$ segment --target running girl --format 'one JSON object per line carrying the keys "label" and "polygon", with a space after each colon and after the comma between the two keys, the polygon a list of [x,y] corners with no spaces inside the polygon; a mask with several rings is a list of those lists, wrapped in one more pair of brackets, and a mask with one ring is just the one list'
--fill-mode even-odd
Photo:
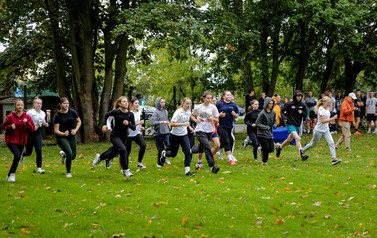
{"label": "running girl", "polygon": [[42,166],[42,128],[43,126],[48,127],[49,125],[46,121],[46,114],[45,112],[41,110],[42,106],[42,101],[39,97],[35,97],[33,101],[33,109],[30,110],[26,113],[32,118],[35,129],[34,131],[29,134],[26,146],[26,150],[22,153],[21,159],[21,163],[23,163],[23,161],[26,156],[30,156],[32,153],[33,147],[35,148],[36,158],[37,171],[39,174],[43,174],[46,172],[41,168]]}
{"label": "running girl", "polygon": [[196,175],[190,172],[190,167],[192,156],[190,152],[190,148],[191,148],[189,139],[188,135],[187,126],[190,130],[194,130],[190,127],[191,105],[191,98],[185,97],[182,101],[181,107],[175,111],[171,120],[171,126],[172,128],[170,138],[170,150],[166,151],[166,157],[176,157],[180,144],[185,157],[184,163],[185,169],[185,175],[191,177]]}
{"label": "running girl", "polygon": [[57,142],[61,149],[60,154],[62,158],[62,163],[66,165],[67,174],[66,175],[67,179],[72,177],[71,170],[71,166],[72,160],[74,160],[76,156],[76,152],[77,140],[76,135],[81,125],[81,120],[75,110],[69,108],[69,100],[65,97],[61,97],[58,108],[60,110],[56,114],[53,119],[54,128],[54,132],[56,136]]}
{"label": "running girl", "polygon": [[259,141],[257,137],[257,132],[256,121],[261,110],[259,108],[259,104],[258,100],[254,99],[251,103],[251,108],[245,116],[245,123],[247,126],[247,133],[249,138],[250,138],[253,149],[254,161],[259,162],[257,155],[258,149],[260,145]]}
{"label": "running girl", "polygon": [[324,137],[327,142],[329,146],[332,159],[331,164],[333,165],[337,164],[341,162],[341,160],[336,158],[336,153],[335,146],[329,127],[329,122],[334,122],[337,118],[336,114],[330,118],[331,113],[330,112],[331,105],[332,101],[330,97],[326,96],[319,100],[315,108],[315,111],[318,116],[317,123],[313,131],[313,137],[309,144],[304,147],[303,150],[304,152],[316,146],[321,138]]}
{"label": "running girl", "polygon": [[206,157],[207,161],[212,173],[218,174],[219,168],[215,167],[215,162],[214,157],[211,150],[210,139],[211,141],[212,134],[215,130],[213,122],[214,120],[218,120],[219,113],[215,105],[211,104],[211,99],[212,101],[213,95],[209,92],[205,90],[202,95],[201,99],[203,103],[195,107],[192,114],[191,119],[196,122],[197,125],[195,129],[196,135],[200,143],[191,148],[191,154],[198,153],[204,153]]}
{"label": "running girl", "polygon": [[161,97],[156,99],[155,104],[156,109],[153,113],[151,118],[151,122],[154,128],[154,138],[156,146],[158,150],[157,167],[162,167],[166,161],[167,166],[171,164],[169,160],[166,157],[166,151],[170,150],[169,132],[170,124],[168,117],[168,112],[165,108],[165,99]]}
{"label": "running girl", "polygon": [[217,129],[220,139],[221,144],[220,148],[224,148],[226,154],[230,165],[236,165],[234,158],[232,154],[232,149],[234,142],[232,135],[233,122],[233,118],[238,118],[238,109],[237,105],[233,102],[231,102],[232,96],[231,91],[225,90],[222,95],[222,100],[217,102],[216,106],[219,112],[219,125]]}
{"label": "running girl", "polygon": [[131,149],[132,141],[133,141],[139,146],[138,161],[137,167],[142,169],[146,168],[142,163],[143,157],[145,153],[146,147],[146,143],[141,133],[141,130],[144,130],[143,123],[144,125],[144,120],[140,120],[141,113],[139,110],[139,101],[136,97],[132,97],[131,101],[130,102],[129,110],[134,114],[136,130],[133,130],[129,128],[128,130],[129,136],[128,134],[128,139],[126,145],[127,150],[128,154],[131,154]]}
{"label": "running girl", "polygon": [[15,111],[8,115],[5,121],[1,126],[5,133],[5,141],[9,149],[12,153],[14,157],[13,161],[6,180],[9,182],[15,182],[16,180],[15,175],[21,156],[24,146],[27,142],[28,134],[34,131],[34,125],[31,117],[24,112],[24,102],[20,99],[16,99],[15,104],[14,102]]}
{"label": "running girl", "polygon": [[268,154],[274,151],[274,146],[273,133],[272,128],[276,128],[277,127],[276,120],[276,114],[274,110],[273,111],[274,106],[274,102],[270,97],[266,97],[264,101],[264,105],[263,107],[264,109],[259,114],[257,119],[255,123],[257,128],[257,136],[262,148],[263,161],[262,165],[266,165],[268,160]]}
{"label": "running girl", "polygon": [[[114,117],[114,127],[111,131],[110,140],[113,146],[105,152],[98,156],[97,154],[93,162],[92,166],[94,167],[103,160],[112,158],[119,154],[120,163],[122,170],[122,172],[127,179],[133,176],[129,168],[128,152],[127,151],[126,144],[128,137],[128,129],[134,130],[136,129],[134,115],[132,112],[128,111],[128,100],[126,96],[121,96],[115,101],[113,110],[105,114],[102,123],[103,127],[102,130],[105,131],[107,130],[107,125],[106,127],[107,120],[110,116]],[[115,109],[118,107],[119,105],[119,109]]]}

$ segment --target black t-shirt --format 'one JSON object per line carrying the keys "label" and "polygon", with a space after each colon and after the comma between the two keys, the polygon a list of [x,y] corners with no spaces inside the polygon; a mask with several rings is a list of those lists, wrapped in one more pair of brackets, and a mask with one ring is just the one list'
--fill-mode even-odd
{"label": "black t-shirt", "polygon": [[79,117],[77,113],[74,109],[68,109],[68,112],[66,113],[59,112],[54,116],[53,120],[53,124],[59,124],[59,131],[64,133],[64,132],[68,130],[70,135],[71,135],[71,130],[76,128],[76,119]]}
{"label": "black t-shirt", "polygon": [[[131,111],[123,112],[119,109],[117,109],[109,112],[105,114],[104,119],[103,117],[102,125],[106,125],[106,120],[107,122],[108,117],[113,116],[114,118],[115,124],[113,129],[111,132],[111,137],[127,138],[128,134],[128,128],[132,129],[130,130],[134,130],[136,129],[134,115]],[[128,125],[124,125],[122,121],[126,120],[130,123]]]}
{"label": "black t-shirt", "polygon": [[254,97],[256,96],[250,96],[249,94],[245,96],[245,109],[247,113],[249,111],[248,107],[249,108],[250,105],[251,107],[251,101],[257,98]]}

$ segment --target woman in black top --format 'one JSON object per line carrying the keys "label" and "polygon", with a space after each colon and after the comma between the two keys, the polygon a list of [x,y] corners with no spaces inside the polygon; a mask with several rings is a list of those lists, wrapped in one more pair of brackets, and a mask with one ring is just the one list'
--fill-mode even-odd
{"label": "woman in black top", "polygon": [[54,132],[56,136],[57,142],[61,149],[60,154],[62,158],[62,163],[66,165],[67,174],[66,175],[67,179],[72,177],[71,172],[71,166],[72,160],[74,160],[76,156],[76,151],[77,141],[76,134],[79,129],[81,125],[81,121],[77,113],[74,109],[69,109],[69,103],[68,98],[64,97],[60,99],[59,110],[55,116],[53,120],[54,128]]}
{"label": "woman in black top", "polygon": [[[114,105],[114,110],[111,111],[105,114],[102,123],[103,127],[102,130],[105,131],[107,130],[107,120],[110,116],[114,117],[114,127],[111,132],[110,140],[113,145],[110,149],[95,158],[93,162],[93,166],[97,165],[101,161],[106,159],[115,157],[119,152],[120,158],[120,163],[123,170],[122,172],[126,178],[130,178],[133,175],[130,170],[128,166],[129,162],[128,157],[128,153],[126,147],[128,136],[128,127],[132,130],[136,129],[134,117],[134,114],[128,110],[128,99],[124,96],[120,96],[116,101]],[[115,109],[118,107],[119,105],[119,109]]]}
{"label": "woman in black top", "polygon": [[259,108],[259,104],[258,100],[252,100],[251,103],[251,110],[249,110],[245,117],[245,123],[247,126],[247,133],[252,143],[253,149],[253,153],[255,161],[258,162],[257,153],[260,145],[259,141],[257,137],[257,129],[256,124],[255,124],[259,114],[261,111]]}

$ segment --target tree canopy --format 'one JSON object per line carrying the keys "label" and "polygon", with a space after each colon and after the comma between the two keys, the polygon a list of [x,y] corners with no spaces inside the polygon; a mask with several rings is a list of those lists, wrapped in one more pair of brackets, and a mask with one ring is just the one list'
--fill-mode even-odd
{"label": "tree canopy", "polygon": [[370,86],[375,87],[377,83],[377,5],[371,1],[353,0],[268,0],[252,1],[230,0],[184,0],[178,1],[124,0],[22,0],[6,1],[0,0],[0,42],[7,48],[0,54],[0,93],[5,94],[22,82],[28,84],[30,89],[36,92],[49,89],[69,98],[83,119],[84,123],[81,135],[84,142],[97,140],[100,134],[98,123],[116,99],[130,89],[146,95],[172,97],[172,86],[180,81],[187,96],[197,98],[205,88],[217,93],[227,88],[241,96],[251,87],[271,95],[275,92],[286,92],[287,88],[324,90],[328,88],[350,92],[356,87]]}

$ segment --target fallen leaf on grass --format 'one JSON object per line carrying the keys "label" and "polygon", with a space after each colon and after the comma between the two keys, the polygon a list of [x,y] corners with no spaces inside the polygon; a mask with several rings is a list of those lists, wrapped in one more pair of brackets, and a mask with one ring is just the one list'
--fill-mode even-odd
{"label": "fallen leaf on grass", "polygon": [[373,188],[373,189],[377,187],[377,186],[373,184],[372,186],[372,184],[368,184],[368,187]]}
{"label": "fallen leaf on grass", "polygon": [[160,207],[160,205],[165,205],[169,203],[163,202],[159,202],[151,204],[157,207]]}
{"label": "fallen leaf on grass", "polygon": [[285,221],[281,219],[277,219],[275,222],[276,224],[280,224],[285,222]]}
{"label": "fallen leaf on grass", "polygon": [[114,234],[113,233],[112,238],[117,238],[127,235],[124,233],[120,233],[118,234]]}
{"label": "fallen leaf on grass", "polygon": [[317,206],[321,206],[321,203],[323,202],[316,202],[311,205]]}
{"label": "fallen leaf on grass", "polygon": [[184,226],[188,219],[188,217],[183,217],[181,223],[182,226]]}
{"label": "fallen leaf on grass", "polygon": [[325,214],[324,219],[328,219],[332,216],[330,215],[326,215]]}
{"label": "fallen leaf on grass", "polygon": [[223,171],[225,172],[221,172],[224,174],[231,174],[231,171]]}
{"label": "fallen leaf on grass", "polygon": [[26,228],[21,228],[21,233],[24,234],[30,234],[31,232],[25,229]]}

